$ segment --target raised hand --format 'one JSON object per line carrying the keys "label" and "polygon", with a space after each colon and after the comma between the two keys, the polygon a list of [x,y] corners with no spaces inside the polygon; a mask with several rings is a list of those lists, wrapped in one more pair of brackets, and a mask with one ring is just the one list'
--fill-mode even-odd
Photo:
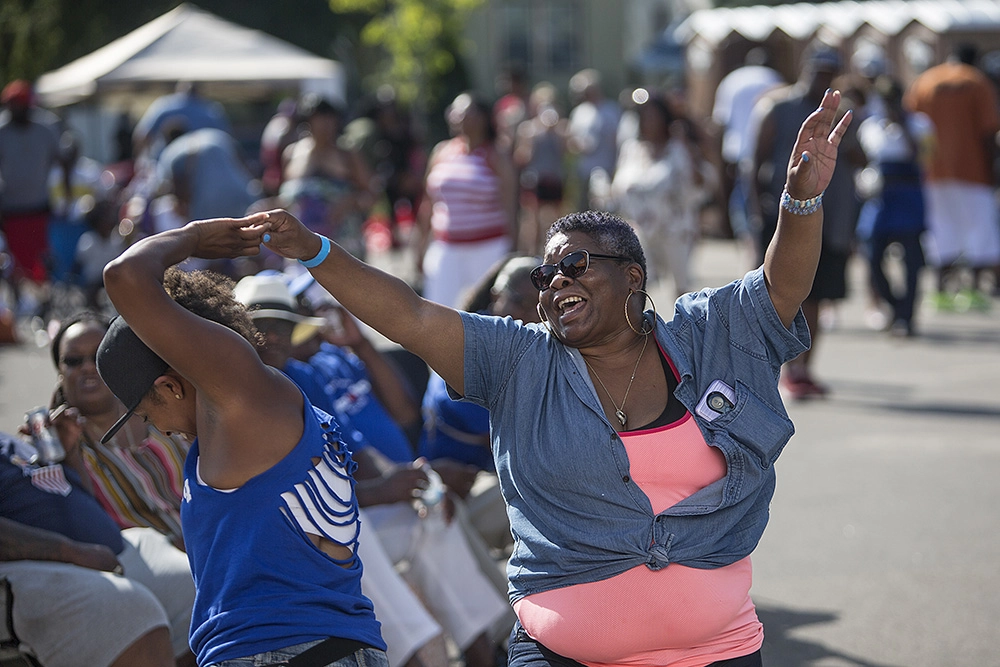
{"label": "raised hand", "polygon": [[320,237],[306,227],[293,215],[282,209],[276,209],[262,213],[266,222],[267,230],[264,235],[262,241],[270,250],[286,258],[307,260],[315,256],[320,250]]}
{"label": "raised hand", "polygon": [[259,253],[264,234],[268,231],[267,213],[259,213],[243,218],[224,218],[193,221],[187,226],[196,233],[196,246],[190,256],[206,259],[232,258],[246,256],[253,256]]}
{"label": "raised hand", "polygon": [[793,198],[803,200],[812,198],[824,191],[829,184],[836,166],[839,145],[853,117],[852,111],[848,111],[834,127],[842,94],[838,91],[827,90],[819,108],[807,117],[800,128],[788,165],[786,187]]}
{"label": "raised hand", "polygon": [[334,312],[339,325],[334,327],[327,327],[323,332],[324,339],[329,343],[341,347],[348,347],[355,349],[366,341],[355,318],[342,305],[331,306],[330,310]]}

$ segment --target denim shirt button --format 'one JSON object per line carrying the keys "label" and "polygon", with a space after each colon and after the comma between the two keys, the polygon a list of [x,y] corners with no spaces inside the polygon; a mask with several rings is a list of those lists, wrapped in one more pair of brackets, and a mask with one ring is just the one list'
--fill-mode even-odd
{"label": "denim shirt button", "polygon": [[630,481],[630,476],[628,475],[626,475],[622,477],[622,481],[625,483],[629,483]]}

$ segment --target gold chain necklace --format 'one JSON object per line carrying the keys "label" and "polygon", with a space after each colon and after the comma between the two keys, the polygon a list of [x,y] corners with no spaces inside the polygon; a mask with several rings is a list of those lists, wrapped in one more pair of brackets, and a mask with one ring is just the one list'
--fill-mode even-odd
{"label": "gold chain necklace", "polygon": [[640,362],[648,343],[649,336],[643,336],[643,345],[632,372],[632,374],[620,407],[614,401],[614,399],[596,371],[584,357],[585,365],[593,372],[595,377],[608,396],[615,410],[615,414],[623,429],[627,426],[627,417],[624,408]]}

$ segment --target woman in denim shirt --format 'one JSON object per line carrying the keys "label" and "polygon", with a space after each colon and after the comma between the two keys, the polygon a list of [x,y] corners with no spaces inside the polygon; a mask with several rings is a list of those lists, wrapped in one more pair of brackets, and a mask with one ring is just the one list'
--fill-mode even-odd
{"label": "woman in denim shirt", "polygon": [[457,312],[419,298],[404,282],[361,263],[280,210],[242,221],[245,230],[262,228],[261,239],[271,250],[300,261],[355,316],[424,358],[456,393],[491,410],[491,441],[516,545],[508,566],[511,599],[519,618],[509,650],[511,665],[759,665],[763,632],[748,594],[752,576],[748,557],[763,532],[774,483],[773,462],[793,431],[776,390],[780,364],[807,349],[809,338],[799,307],[811,287],[821,244],[822,200],[850,114],[837,121],[840,93],[830,91],[802,126],[790,161],[778,228],[762,267],[730,285],[681,297],[669,322],[645,310],[645,257],[630,227],[614,215],[596,212],[573,214],[555,223],[547,239],[544,263],[533,272],[543,325]]}

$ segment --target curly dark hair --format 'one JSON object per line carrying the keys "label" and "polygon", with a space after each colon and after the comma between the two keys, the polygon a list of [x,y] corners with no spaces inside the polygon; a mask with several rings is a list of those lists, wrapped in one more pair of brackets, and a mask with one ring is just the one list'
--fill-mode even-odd
{"label": "curly dark hair", "polygon": [[560,233],[567,234],[574,232],[584,233],[594,240],[600,250],[608,254],[624,257],[640,265],[643,272],[643,279],[641,288],[645,290],[647,270],[645,254],[632,226],[622,218],[610,212],[595,210],[570,213],[554,222],[546,234],[546,246],[553,236]]}
{"label": "curly dark hair", "polygon": [[233,293],[235,283],[229,277],[210,271],[185,271],[172,267],[164,273],[163,286],[168,295],[177,303],[196,315],[223,325],[237,332],[256,347],[262,344],[262,338],[254,324],[245,305],[236,300]]}
{"label": "curly dark hair", "polygon": [[60,351],[61,343],[68,329],[72,326],[79,323],[94,323],[98,325],[106,332],[110,325],[110,321],[103,315],[96,311],[88,309],[77,313],[62,321],[58,330],[50,342],[50,353],[54,366],[58,370],[60,358]]}

